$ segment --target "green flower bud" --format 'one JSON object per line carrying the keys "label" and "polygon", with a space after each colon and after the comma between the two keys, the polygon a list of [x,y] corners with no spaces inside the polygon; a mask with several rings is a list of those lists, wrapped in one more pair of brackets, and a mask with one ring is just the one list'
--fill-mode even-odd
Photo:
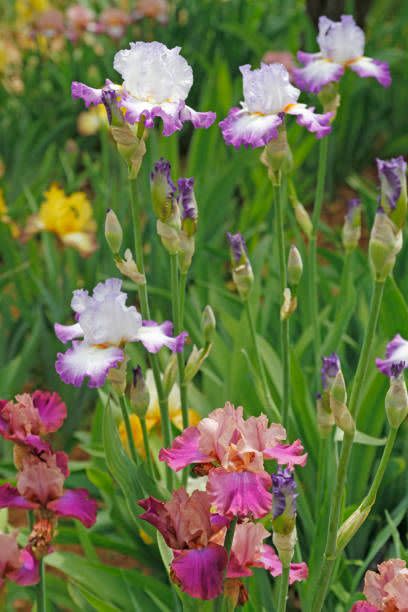
{"label": "green flower bud", "polygon": [[289,173],[293,165],[293,156],[287,140],[287,135],[284,123],[282,123],[278,129],[278,136],[276,139],[272,139],[265,147],[260,157],[261,162],[268,168],[268,175],[273,184],[277,186],[280,184],[280,175]]}
{"label": "green flower bud", "polygon": [[390,382],[390,386],[385,399],[385,409],[390,427],[398,429],[407,417],[408,413],[408,396],[407,389],[403,374],[400,374],[396,377],[391,377]]}
{"label": "green flower bud", "polygon": [[342,239],[344,248],[346,252],[350,252],[357,248],[361,235],[361,207],[360,200],[356,199],[351,199],[348,203],[348,210],[345,219],[342,232]]}
{"label": "green flower bud", "polygon": [[213,338],[216,327],[216,321],[214,313],[212,307],[208,304],[204,309],[202,313],[201,322],[201,328],[203,332],[205,340],[205,344],[207,345],[211,343]]}
{"label": "green flower bud", "polygon": [[303,264],[301,256],[299,251],[294,244],[290,248],[288,259],[287,268],[288,283],[290,287],[297,287],[301,279],[303,271]]}
{"label": "green flower bud", "polygon": [[339,86],[338,82],[334,82],[326,84],[318,94],[318,97],[323,107],[324,113],[331,112],[334,114],[331,120],[333,122],[337,114],[337,110],[340,105],[341,98],[339,92]]}
{"label": "green flower bud", "polygon": [[148,409],[150,399],[149,392],[144,379],[142,371],[140,366],[138,366],[132,370],[132,381],[130,391],[130,404],[133,412],[141,418],[144,418]]}
{"label": "green flower bud", "polygon": [[242,300],[247,300],[252,288],[254,280],[254,277],[252,269],[248,256],[246,245],[243,237],[240,233],[232,234],[227,232],[227,238],[230,244],[231,250],[231,260],[233,268],[232,271],[233,279],[239,294]]}
{"label": "green flower bud", "polygon": [[105,223],[105,237],[111,251],[115,256],[119,253],[122,243],[123,237],[123,233],[122,228],[116,214],[112,209],[108,209],[106,214]]}
{"label": "green flower bud", "polygon": [[389,217],[380,209],[376,213],[374,224],[371,231],[369,246],[369,260],[374,277],[376,281],[384,282],[393,269],[395,264],[396,258],[402,247],[402,233]]}

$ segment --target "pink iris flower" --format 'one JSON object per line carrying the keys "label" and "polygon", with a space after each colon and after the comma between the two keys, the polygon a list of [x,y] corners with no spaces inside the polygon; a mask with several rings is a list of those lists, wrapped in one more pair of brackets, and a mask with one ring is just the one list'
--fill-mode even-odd
{"label": "pink iris flower", "polygon": [[66,417],[67,413],[66,406],[58,394],[45,391],[38,390],[31,394],[21,394],[16,396],[15,401],[0,400],[0,436],[21,446],[27,447],[37,453],[50,452],[50,445],[40,437],[56,431],[60,428]]}
{"label": "pink iris flower", "polygon": [[166,462],[172,470],[178,471],[191,464],[205,464],[196,466],[199,472],[203,470],[208,473],[207,492],[218,513],[229,516],[237,516],[241,518],[249,516],[257,518],[264,516],[271,511],[272,496],[270,491],[271,485],[271,477],[264,468],[264,459],[275,459],[279,465],[287,465],[291,470],[296,465],[304,466],[307,458],[300,440],[296,440],[292,445],[282,444],[286,439],[286,431],[280,424],[269,425],[265,415],[243,419],[243,407],[234,408],[229,402],[224,408],[214,410],[208,417],[201,420],[197,426],[189,427],[175,439],[170,449],[162,449],[159,454],[159,459]]}
{"label": "pink iris flower", "polygon": [[64,490],[64,482],[68,475],[68,456],[62,452],[43,455],[39,458],[34,456],[27,456],[23,462],[22,470],[17,475],[17,488],[7,483],[0,487],[0,508],[16,508],[39,511],[40,515],[72,518],[80,520],[86,527],[90,527],[95,523],[97,506],[96,502],[90,498],[87,489]]}
{"label": "pink iris flower", "polygon": [[350,612],[408,612],[408,569],[406,566],[406,562],[400,559],[391,559],[378,565],[378,573],[373,571],[367,571],[364,583],[364,591],[367,601],[355,603]]}
{"label": "pink iris flower", "polygon": [[29,548],[20,549],[17,543],[16,534],[8,534],[0,533],[0,589],[2,589],[6,579],[10,580],[22,586],[28,586],[38,583],[40,578],[39,573],[39,564]]}

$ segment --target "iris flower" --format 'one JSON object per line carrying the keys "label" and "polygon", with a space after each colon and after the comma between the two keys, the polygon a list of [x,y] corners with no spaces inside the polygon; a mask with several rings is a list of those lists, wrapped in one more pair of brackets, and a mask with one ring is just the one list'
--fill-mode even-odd
{"label": "iris flower", "polygon": [[262,63],[259,69],[251,70],[250,64],[239,67],[243,77],[243,87],[244,99],[241,103],[241,107],[232,107],[227,117],[219,124],[226,143],[235,147],[242,145],[254,148],[264,146],[278,137],[278,128],[283,124],[285,115],[296,115],[298,124],[315,134],[317,138],[322,138],[331,131],[330,122],[333,113],[315,114],[314,108],[298,102],[300,91],[289,82],[289,75],[285,67],[281,64],[266,64]]}
{"label": "iris flower", "polygon": [[319,20],[319,31],[317,39],[320,49],[319,53],[307,53],[302,51],[298,52],[298,59],[305,67],[293,69],[294,82],[303,90],[314,93],[320,92],[325,85],[341,80],[346,68],[350,68],[361,77],[374,77],[383,87],[387,87],[392,83],[389,68],[387,63],[364,56],[365,36],[363,31],[355,22],[352,16],[344,14],[339,22],[335,22],[322,15]]}
{"label": "iris flower", "polygon": [[193,83],[193,73],[191,67],[180,54],[181,47],[170,49],[160,42],[139,42],[130,42],[130,48],[117,52],[114,59],[114,68],[121,74],[123,81],[122,85],[116,85],[107,79],[104,88],[96,89],[79,82],[72,82],[72,97],[84,99],[86,106],[104,103],[110,115],[109,105],[114,104],[128,124],[136,124],[143,118],[147,128],[153,128],[155,117],[160,117],[163,122],[163,135],[168,136],[181,129],[185,121],[191,121],[196,128],[207,128],[215,121],[214,112],[198,112],[187,106],[185,101]]}
{"label": "iris flower", "polygon": [[122,281],[113,277],[99,284],[94,288],[92,296],[85,290],[74,290],[71,306],[75,314],[76,323],[72,325],[55,324],[55,333],[64,344],[72,340],[72,346],[64,353],[57,353],[56,369],[64,383],[81,386],[85,378],[89,376],[88,387],[101,387],[104,383],[109,371],[125,359],[124,347],[127,343],[140,341],[150,353],[155,353],[165,346],[174,352],[182,351],[187,334],[183,332],[176,337],[172,337],[173,324],[169,321],[159,324],[153,321],[143,321],[141,316],[134,306],[126,306],[127,294],[121,291]]}

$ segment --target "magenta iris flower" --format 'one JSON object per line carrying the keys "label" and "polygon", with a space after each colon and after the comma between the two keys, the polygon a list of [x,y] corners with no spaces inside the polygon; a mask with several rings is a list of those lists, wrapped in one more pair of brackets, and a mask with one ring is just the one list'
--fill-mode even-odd
{"label": "magenta iris flower", "polygon": [[50,451],[50,445],[40,437],[56,431],[60,428],[67,415],[66,406],[57,393],[37,390],[31,395],[26,393],[16,396],[15,401],[0,400],[0,436],[21,446],[27,447],[38,453]]}
{"label": "magenta iris flower", "polygon": [[134,306],[126,306],[127,294],[121,291],[122,281],[114,277],[95,286],[91,297],[86,290],[74,290],[71,306],[75,314],[76,323],[72,325],[55,324],[55,331],[58,338],[65,343],[72,340],[72,347],[57,356],[56,369],[62,380],[75,386],[81,386],[85,377],[89,377],[88,387],[99,387],[103,385],[110,370],[125,359],[124,347],[127,343],[140,341],[150,353],[155,353],[165,346],[174,352],[180,352],[183,348],[187,333],[183,332],[176,337],[172,337],[173,325],[169,320],[159,324],[153,321],[143,321],[141,316]]}
{"label": "magenta iris flower", "polygon": [[79,82],[72,82],[72,97],[82,98],[87,106],[104,103],[107,108],[109,119],[111,106],[113,103],[126,122],[132,125],[138,123],[143,117],[146,127],[153,128],[155,118],[160,117],[163,122],[163,135],[168,136],[182,128],[185,121],[190,121],[195,128],[207,128],[213,124],[216,116],[213,112],[197,112],[186,104],[186,99],[193,83],[193,75],[192,68],[180,54],[181,47],[170,49],[160,42],[131,42],[130,48],[117,52],[114,59],[114,68],[121,74],[123,81],[122,85],[116,85],[107,80],[103,89],[96,89]]}
{"label": "magenta iris flower", "polygon": [[171,577],[180,587],[184,591],[193,597],[205,600],[214,599],[221,594],[223,586],[223,577],[227,564],[228,556],[224,547],[216,542],[217,536],[221,529],[225,530],[228,521],[210,512],[211,503],[210,498],[206,492],[194,491],[190,497],[183,488],[172,493],[172,498],[167,502],[163,502],[151,497],[140,501],[139,505],[146,511],[138,517],[155,526],[161,533],[166,543],[173,550],[173,559],[171,563]]}
{"label": "magenta iris flower", "polygon": [[282,443],[286,440],[286,431],[280,424],[269,425],[265,415],[243,419],[243,407],[236,408],[227,402],[224,408],[214,410],[208,417],[201,420],[197,426],[189,427],[175,439],[170,449],[162,449],[159,454],[159,459],[166,462],[173,470],[178,471],[191,464],[203,464],[208,474],[207,491],[216,511],[222,515],[244,517],[251,516],[257,518],[264,516],[270,512],[272,499],[271,490],[271,477],[264,467],[264,459],[275,459],[279,465],[287,465],[291,470],[296,465],[305,466],[307,456],[299,439],[290,445]]}
{"label": "magenta iris flower", "polygon": [[226,143],[235,147],[242,145],[254,148],[264,146],[278,137],[278,128],[283,124],[285,115],[295,115],[299,124],[321,139],[331,131],[330,121],[333,113],[315,114],[314,108],[298,102],[300,91],[289,82],[289,75],[285,67],[280,64],[262,64],[259,69],[251,70],[250,65],[241,66],[240,70],[243,76],[243,87],[244,99],[241,103],[241,107],[233,107],[226,118],[219,124]]}
{"label": "magenta iris flower", "polygon": [[389,68],[387,63],[364,56],[365,38],[364,32],[355,22],[351,15],[343,15],[340,22],[335,22],[322,15],[319,20],[319,31],[317,39],[320,49],[319,53],[312,53],[298,52],[298,59],[305,67],[293,69],[294,81],[302,90],[318,94],[328,83],[339,81],[348,67],[361,77],[374,77],[383,87],[387,87],[392,83]]}

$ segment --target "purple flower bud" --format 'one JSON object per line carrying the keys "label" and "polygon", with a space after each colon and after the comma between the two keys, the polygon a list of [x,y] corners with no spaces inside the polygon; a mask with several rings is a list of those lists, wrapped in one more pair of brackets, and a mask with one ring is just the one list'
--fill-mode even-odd
{"label": "purple flower bud", "polygon": [[347,204],[347,209],[342,234],[343,245],[346,251],[350,252],[357,247],[361,236],[361,201],[356,198],[354,199],[350,199]]}
{"label": "purple flower bud", "polygon": [[180,197],[180,201],[182,208],[182,218],[184,219],[189,218],[195,220],[198,218],[198,210],[194,192],[194,178],[192,177],[190,178],[180,178],[178,181],[178,186]]}
{"label": "purple flower bud", "polygon": [[154,211],[157,217],[163,221],[167,219],[170,215],[172,210],[172,202],[177,188],[171,178],[171,167],[170,162],[162,158],[157,162],[156,162],[150,175],[151,194]]}
{"label": "purple flower bud", "polygon": [[354,220],[358,214],[359,215],[361,211],[361,200],[358,198],[354,198],[347,201],[347,209],[346,216],[350,221],[354,221]]}
{"label": "purple flower bud", "polygon": [[403,157],[401,156],[386,161],[377,159],[377,168],[381,185],[381,206],[398,228],[402,228],[405,222],[407,210],[407,190],[406,177],[407,165]]}
{"label": "purple flower bud", "polygon": [[296,519],[296,509],[297,487],[294,477],[294,473],[290,470],[280,468],[276,474],[272,474],[272,493],[273,497],[272,506],[272,511],[273,519],[276,519],[284,514],[287,519]]}
{"label": "purple flower bud", "polygon": [[322,364],[321,375],[323,391],[327,389],[332,385],[337,374],[340,370],[340,362],[339,358],[337,354],[333,352],[331,355],[322,358]]}
{"label": "purple flower bud", "polygon": [[232,234],[227,231],[227,238],[229,242],[231,249],[231,254],[235,264],[244,263],[247,259],[248,253],[245,241],[241,233]]}

